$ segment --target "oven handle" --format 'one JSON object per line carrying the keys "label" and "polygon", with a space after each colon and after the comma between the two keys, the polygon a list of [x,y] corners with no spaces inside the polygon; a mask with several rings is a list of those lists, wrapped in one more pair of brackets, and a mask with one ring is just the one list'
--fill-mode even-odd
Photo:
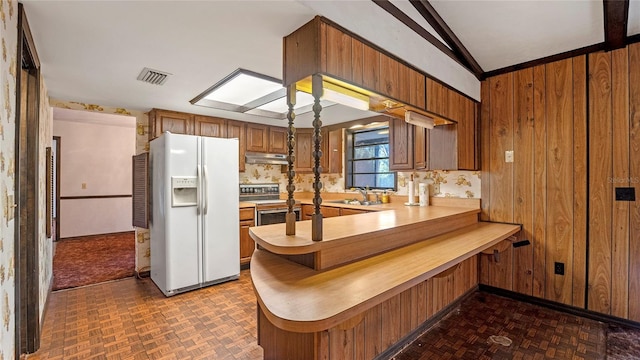
{"label": "oven handle", "polygon": [[[282,213],[287,213],[288,211],[288,209],[273,209],[271,210],[258,210],[258,213],[261,214],[265,214]],[[301,208],[294,208],[293,211],[296,212],[301,210]]]}

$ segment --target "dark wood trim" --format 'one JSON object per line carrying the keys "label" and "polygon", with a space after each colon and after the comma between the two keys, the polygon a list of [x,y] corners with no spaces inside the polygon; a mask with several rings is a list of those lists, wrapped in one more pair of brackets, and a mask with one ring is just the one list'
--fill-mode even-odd
{"label": "dark wood trim", "polygon": [[40,346],[40,328],[39,237],[39,158],[40,63],[31,34],[23,5],[18,3],[17,45],[17,56],[18,60],[16,82],[16,178],[15,255],[15,357],[19,359],[22,354],[35,352]]}
{"label": "dark wood trim", "polygon": [[527,295],[486,285],[480,283],[480,291],[489,293],[536,305],[545,307],[554,310],[606,323],[612,323],[633,328],[640,329],[640,322],[633,321],[584,309]]}
{"label": "dark wood trim", "polygon": [[426,40],[442,52],[474,74],[480,79],[480,75],[476,74],[474,70],[460,58],[455,53],[428,31],[421,26],[411,18],[392,4],[389,0],[372,0],[375,4],[379,6],[416,33],[417,34]]}
{"label": "dark wood trim", "polygon": [[56,146],[56,164],[55,168],[56,176],[56,195],[54,200],[56,210],[54,215],[55,217],[55,236],[56,242],[60,237],[60,186],[61,154],[61,136],[53,136]]}
{"label": "dark wood trim", "polygon": [[481,67],[454,33],[433,7],[427,0],[410,1],[414,7],[422,16],[434,29],[440,36],[451,48],[458,59],[465,63],[467,67],[475,74],[477,78],[481,78],[484,72]]}
{"label": "dark wood trim", "polygon": [[404,336],[391,346],[381,353],[376,356],[373,360],[383,360],[392,359],[400,350],[413,341],[430,328],[445,317],[452,311],[459,307],[461,303],[468,299],[472,295],[478,291],[478,286],[475,286],[445,307],[415,329]]}
{"label": "dark wood trim", "polygon": [[599,51],[605,50],[605,44],[604,42],[577,49],[541,58],[510,66],[490,71],[484,73],[482,80],[495,76],[520,70],[531,67],[545,64],[577,56]]}
{"label": "dark wood trim", "polygon": [[624,47],[626,45],[628,16],[629,10],[629,0],[603,0],[604,28],[605,47],[607,51]]}
{"label": "dark wood trim", "polygon": [[640,34],[637,34],[626,37],[626,41],[627,45],[635,43],[640,42]]}
{"label": "dark wood trim", "polygon": [[120,195],[99,195],[77,196],[62,196],[61,195],[60,200],[69,200],[88,199],[94,199],[115,198],[131,198],[132,196],[133,195],[122,194]]}

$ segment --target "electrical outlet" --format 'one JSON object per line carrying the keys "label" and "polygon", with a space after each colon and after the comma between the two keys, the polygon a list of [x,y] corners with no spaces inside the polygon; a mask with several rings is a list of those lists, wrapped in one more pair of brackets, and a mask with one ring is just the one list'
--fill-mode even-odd
{"label": "electrical outlet", "polygon": [[559,262],[555,262],[554,265],[554,273],[560,275],[564,275],[564,263]]}
{"label": "electrical outlet", "polygon": [[505,162],[508,163],[513,163],[514,161],[514,154],[513,150],[509,150],[505,151]]}

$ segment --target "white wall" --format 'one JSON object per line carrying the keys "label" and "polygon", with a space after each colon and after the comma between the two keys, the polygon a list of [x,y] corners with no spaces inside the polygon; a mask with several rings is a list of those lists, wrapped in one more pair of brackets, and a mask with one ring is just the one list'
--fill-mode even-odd
{"label": "white wall", "polygon": [[[131,197],[115,198],[64,199],[64,197],[85,197],[111,195],[131,195],[131,156],[135,154],[136,135],[135,118],[128,116],[103,115],[103,122],[93,114],[71,110],[61,111],[54,109],[54,119],[53,134],[61,137],[60,186],[60,238],[97,234],[128,231],[134,231],[131,222]],[[79,112],[70,122],[67,117],[69,111]],[[87,120],[83,121],[83,115]]]}

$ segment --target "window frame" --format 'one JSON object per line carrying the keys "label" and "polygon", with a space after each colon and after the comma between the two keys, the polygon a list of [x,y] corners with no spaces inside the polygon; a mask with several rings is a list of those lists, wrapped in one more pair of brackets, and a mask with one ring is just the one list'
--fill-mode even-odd
{"label": "window frame", "polygon": [[390,154],[386,157],[374,157],[358,159],[355,159],[356,148],[389,144],[389,152],[391,152],[390,144],[390,140],[387,136],[387,142],[375,142],[370,144],[355,146],[354,141],[355,135],[361,133],[385,131],[389,129],[388,125],[379,127],[360,129],[347,129],[346,134],[345,169],[345,184],[347,189],[355,187],[362,187],[354,185],[354,175],[389,174],[393,174],[393,186],[389,187],[369,186],[369,189],[380,190],[386,190],[397,191],[397,171],[390,170],[386,172],[360,172],[354,173],[355,164],[360,161],[369,161],[386,160],[390,162]]}

